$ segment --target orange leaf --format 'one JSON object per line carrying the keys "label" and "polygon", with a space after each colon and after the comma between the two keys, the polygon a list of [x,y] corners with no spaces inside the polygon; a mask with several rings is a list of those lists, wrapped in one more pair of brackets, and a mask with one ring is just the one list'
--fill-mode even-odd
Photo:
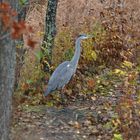
{"label": "orange leaf", "polygon": [[10,15],[6,14],[2,14],[4,15],[1,15],[2,21],[4,25],[6,28],[10,26],[10,22],[11,20]]}
{"label": "orange leaf", "polygon": [[8,4],[9,3],[4,2],[0,3],[0,10],[5,11],[3,12],[8,12],[11,8],[12,7]]}
{"label": "orange leaf", "polygon": [[27,90],[29,88],[29,84],[25,83],[22,84],[22,89],[25,90]]}
{"label": "orange leaf", "polygon": [[26,30],[26,26],[24,21],[20,21],[18,22],[14,21],[13,24],[13,28],[15,31],[19,33],[20,32],[22,32]]}
{"label": "orange leaf", "polygon": [[11,36],[13,39],[17,39],[21,36],[19,34],[14,31],[12,31]]}
{"label": "orange leaf", "polygon": [[27,44],[29,46],[32,48],[35,48],[35,46],[37,42],[30,39],[28,39]]}
{"label": "orange leaf", "polygon": [[14,21],[13,23],[12,30],[12,38],[15,39],[19,39],[17,38],[21,37],[22,34],[25,33],[26,29],[26,26],[24,21],[20,21],[18,22]]}
{"label": "orange leaf", "polygon": [[95,85],[95,81],[92,79],[91,79],[87,81],[87,84],[89,88],[93,88]]}

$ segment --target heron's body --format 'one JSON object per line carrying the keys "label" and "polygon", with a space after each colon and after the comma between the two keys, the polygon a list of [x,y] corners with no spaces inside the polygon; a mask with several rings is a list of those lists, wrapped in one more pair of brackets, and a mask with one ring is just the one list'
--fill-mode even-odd
{"label": "heron's body", "polygon": [[70,64],[70,61],[66,61],[62,63],[56,68],[56,69],[53,73],[49,81],[47,89],[45,93],[45,95],[47,95],[53,91],[57,89],[60,89],[64,87],[64,85],[66,85],[70,80],[73,74],[73,70],[74,71]]}
{"label": "heron's body", "polygon": [[89,37],[85,35],[81,35],[80,37],[79,35],[79,38],[77,38],[76,42],[75,46],[76,44],[76,49],[73,57],[71,61],[66,61],[62,63],[56,68],[51,77],[48,83],[48,84],[47,88],[45,92],[45,96],[46,96],[53,91],[59,89],[63,88],[70,80],[74,74],[75,74],[78,63],[80,57],[81,49],[80,43],[82,39],[86,39],[89,38]]}

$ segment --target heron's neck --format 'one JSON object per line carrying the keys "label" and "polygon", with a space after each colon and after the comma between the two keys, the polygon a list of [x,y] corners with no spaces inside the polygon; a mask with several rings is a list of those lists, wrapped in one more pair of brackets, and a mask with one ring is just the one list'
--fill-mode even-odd
{"label": "heron's neck", "polygon": [[81,52],[81,46],[80,42],[81,44],[81,39],[77,39],[75,45],[76,49],[73,57],[71,61],[72,64],[76,66],[77,66],[80,56]]}

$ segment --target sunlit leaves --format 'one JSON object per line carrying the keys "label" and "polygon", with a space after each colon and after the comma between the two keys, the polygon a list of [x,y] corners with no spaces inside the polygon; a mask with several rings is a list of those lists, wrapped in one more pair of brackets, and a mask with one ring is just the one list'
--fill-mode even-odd
{"label": "sunlit leaves", "polygon": [[93,51],[91,52],[91,56],[96,62],[97,56],[97,55],[95,51]]}
{"label": "sunlit leaves", "polygon": [[112,140],[123,140],[122,135],[120,134],[114,134],[114,136]]}
{"label": "sunlit leaves", "polygon": [[132,68],[133,66],[132,62],[128,61],[124,61],[122,64],[122,67]]}
{"label": "sunlit leaves", "polygon": [[[58,65],[61,61],[66,60],[68,60],[72,58],[74,50],[75,50],[75,48],[72,38],[72,33],[71,29],[67,28],[63,28],[65,29],[61,28],[63,29],[59,32],[58,33],[55,38],[55,43],[56,47],[54,47],[53,56],[54,56],[52,61],[55,62],[54,65]],[[57,56],[59,57],[56,57]]]}
{"label": "sunlit leaves", "polygon": [[33,80],[29,79],[28,81],[27,79],[27,84],[32,84],[33,82]]}
{"label": "sunlit leaves", "polygon": [[96,61],[97,57],[97,52],[96,54],[95,48],[93,44],[92,40],[88,40],[90,41],[85,41],[83,44],[83,49],[84,47],[83,52],[83,56],[85,60],[92,61]]}
{"label": "sunlit leaves", "polygon": [[126,75],[126,72],[120,69],[115,69],[113,73],[115,74],[122,75],[122,76]]}

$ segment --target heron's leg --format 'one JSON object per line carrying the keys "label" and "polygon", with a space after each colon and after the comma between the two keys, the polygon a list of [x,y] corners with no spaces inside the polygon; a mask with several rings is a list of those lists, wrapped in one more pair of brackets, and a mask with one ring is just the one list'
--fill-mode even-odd
{"label": "heron's leg", "polygon": [[61,90],[61,93],[64,94],[66,87],[64,85]]}
{"label": "heron's leg", "polygon": [[45,97],[46,101],[50,101],[53,100],[53,96],[54,95],[50,94],[49,95]]}
{"label": "heron's leg", "polygon": [[64,103],[66,102],[65,89],[66,89],[65,86],[61,89],[61,99],[62,103],[66,104]]}

